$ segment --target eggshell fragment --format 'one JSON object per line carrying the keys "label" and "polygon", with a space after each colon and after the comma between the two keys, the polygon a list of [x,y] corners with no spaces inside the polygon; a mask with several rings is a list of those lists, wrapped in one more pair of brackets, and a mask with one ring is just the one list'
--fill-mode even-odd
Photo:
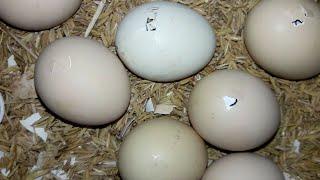
{"label": "eggshell fragment", "polygon": [[4,115],[5,109],[4,100],[1,93],[0,94],[0,124],[2,122]]}

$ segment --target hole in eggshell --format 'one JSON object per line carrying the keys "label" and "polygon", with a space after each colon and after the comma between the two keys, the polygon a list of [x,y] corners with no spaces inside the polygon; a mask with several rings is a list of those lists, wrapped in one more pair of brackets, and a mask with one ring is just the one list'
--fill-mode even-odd
{"label": "hole in eggshell", "polygon": [[146,31],[155,31],[156,29],[155,24],[153,23],[155,19],[151,18],[148,17],[146,23]]}
{"label": "hole in eggshell", "polygon": [[232,104],[230,104],[230,108],[231,107],[235,106],[238,102],[238,99],[235,99],[235,102]]}
{"label": "hole in eggshell", "polygon": [[156,31],[157,29],[156,24],[155,20],[156,21],[158,13],[159,8],[157,7],[152,7],[150,10],[149,14],[146,21],[146,31]]}
{"label": "hole in eggshell", "polygon": [[231,110],[236,104],[237,106],[238,100],[239,99],[231,97],[227,96],[223,97],[223,98],[225,105],[225,106],[227,110]]}
{"label": "hole in eggshell", "polygon": [[304,24],[304,21],[303,21],[299,19],[294,20],[296,21],[292,21],[292,24],[296,27],[297,27]]}

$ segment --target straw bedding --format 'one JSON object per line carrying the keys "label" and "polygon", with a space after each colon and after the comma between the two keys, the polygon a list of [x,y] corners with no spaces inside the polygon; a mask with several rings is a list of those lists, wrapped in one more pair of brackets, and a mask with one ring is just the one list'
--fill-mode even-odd
{"label": "straw bedding", "polygon": [[[49,114],[39,101],[34,91],[33,82],[34,65],[41,50],[56,39],[66,36],[83,36],[97,8],[97,3],[92,0],[84,0],[80,10],[73,17],[59,27],[40,32],[25,32],[11,28],[0,22],[0,91],[4,96],[6,107],[5,117],[0,126],[0,150],[6,154],[0,161],[0,168],[6,168],[11,171],[6,178],[0,172],[0,179],[33,179],[41,176],[45,179],[57,179],[57,172],[64,173],[71,179],[120,179],[116,166],[118,150],[122,139],[132,128],[144,121],[162,115],[145,111],[145,102],[151,98],[155,105],[163,104],[175,106],[170,116],[189,124],[186,109],[189,94],[197,80],[218,69],[240,69],[264,80],[275,92],[282,108],[282,120],[281,127],[273,141],[258,152],[274,160],[287,175],[295,179],[312,180],[320,179],[320,77],[304,81],[294,82],[280,79],[270,76],[255,64],[249,56],[243,43],[242,32],[246,14],[259,1],[255,0],[182,0],[177,1],[194,9],[207,18],[216,31],[217,37],[217,49],[215,55],[210,64],[197,75],[178,82],[170,83],[155,83],[141,79],[130,73],[132,92],[131,104],[128,111],[121,120],[104,127],[95,129],[75,127],[63,122]],[[114,40],[117,26],[128,10],[147,1],[141,0],[110,0],[100,16],[96,25],[89,36],[101,42],[115,53]],[[22,127],[20,121],[37,112],[41,113],[42,119],[37,123],[36,127],[44,127],[49,135],[46,142],[42,141],[39,137]],[[214,160],[222,156],[223,152],[208,147],[209,159]],[[18,66],[8,68],[7,59],[13,54]]]}

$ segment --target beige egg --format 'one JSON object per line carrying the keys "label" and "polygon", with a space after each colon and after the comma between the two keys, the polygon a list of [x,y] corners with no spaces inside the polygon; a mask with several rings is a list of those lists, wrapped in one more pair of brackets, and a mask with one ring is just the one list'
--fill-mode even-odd
{"label": "beige egg", "polygon": [[36,31],[41,30],[48,29],[58,25],[62,23],[72,16],[77,10],[80,6],[82,0],[0,0],[0,19],[9,24],[20,29]]}
{"label": "beige egg", "polygon": [[284,180],[284,177],[280,169],[272,161],[261,156],[257,155],[253,153],[237,153],[235,154],[227,155],[220,159],[214,162],[206,171],[202,179],[203,180]]}
{"label": "beige egg", "polygon": [[53,112],[64,119],[82,125],[100,125],[109,123],[120,118],[127,109],[130,98],[130,88],[128,75],[126,70],[119,59],[114,54],[101,44],[95,41],[79,37],[62,38],[56,41],[51,44],[42,52],[37,61],[35,71],[35,86],[39,96],[45,105]]}
{"label": "beige egg", "polygon": [[267,71],[282,78],[293,80],[298,80],[312,77],[320,73],[320,53],[319,49],[320,45],[320,5],[312,0],[262,0],[249,14],[246,21],[244,35],[245,43],[250,54],[257,64],[258,64]]}
{"label": "beige egg", "polygon": [[272,90],[261,80],[244,72],[236,70],[220,70],[209,75],[197,83],[190,96],[189,105],[188,110],[191,122],[196,131],[208,142],[213,145],[226,150],[235,151],[242,151],[255,148],[267,142],[276,132],[280,122],[280,109],[276,98]]}
{"label": "beige egg", "polygon": [[193,180],[197,180],[201,178],[205,170],[207,163],[207,153],[204,142],[196,132],[190,127],[180,122],[167,117],[163,117],[145,122],[132,130],[121,145],[119,153],[119,169],[121,177],[125,180]]}

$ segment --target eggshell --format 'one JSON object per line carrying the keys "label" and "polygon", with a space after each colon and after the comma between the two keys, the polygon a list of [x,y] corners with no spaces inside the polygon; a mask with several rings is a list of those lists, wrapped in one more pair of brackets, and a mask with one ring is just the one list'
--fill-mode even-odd
{"label": "eggshell", "polygon": [[36,64],[35,73],[35,84],[37,92],[43,102],[51,111],[65,119],[78,124],[85,125],[102,125],[116,120],[121,117],[126,110],[128,106],[130,98],[130,94],[129,79],[126,70],[119,59],[110,51],[101,44],[95,41],[79,37],[71,37],[58,40],[49,45],[41,54]]}
{"label": "eggshell", "polygon": [[137,75],[149,80],[162,82],[180,80],[198,72],[209,63],[214,53],[216,42],[214,31],[206,19],[193,10],[184,5],[176,3],[163,1],[159,1],[144,4],[130,11],[122,21],[119,26],[116,36],[116,45],[118,54],[126,66]]}
{"label": "eggshell", "polygon": [[5,107],[3,98],[1,92],[0,94],[0,124],[2,122],[4,115],[5,111]]}
{"label": "eggshell", "polygon": [[320,53],[319,49],[320,45],[320,5],[312,0],[263,0],[255,7],[254,7],[247,17],[244,34],[245,43],[250,54],[257,64],[258,64],[267,71],[282,78],[293,80],[298,80],[312,77],[320,73]]}
{"label": "eggshell", "polygon": [[207,163],[207,154],[204,142],[196,132],[194,132],[192,128],[180,122],[167,117],[163,117],[154,120],[150,120],[138,126],[132,130],[121,145],[119,153],[119,169],[121,177],[125,180],[140,180],[144,179],[161,180],[178,179],[185,180],[195,180],[201,178],[205,170]]}
{"label": "eggshell", "polygon": [[203,180],[284,180],[284,177],[278,166],[271,161],[261,156],[251,153],[238,153],[234,154],[228,155],[214,162],[206,171],[202,179]]}
{"label": "eggshell", "polygon": [[36,31],[41,30],[48,29],[58,25],[65,21],[73,15],[77,10],[79,8],[82,1],[80,0],[0,0],[0,19],[13,26],[21,29],[28,30]]}
{"label": "eggshell", "polygon": [[274,94],[270,88],[261,80],[244,72],[236,70],[219,70],[209,75],[197,83],[190,96],[188,111],[192,125],[201,136],[208,142],[213,145],[226,150],[235,151],[243,151],[255,148],[267,142],[276,132],[280,122],[280,107]]}

